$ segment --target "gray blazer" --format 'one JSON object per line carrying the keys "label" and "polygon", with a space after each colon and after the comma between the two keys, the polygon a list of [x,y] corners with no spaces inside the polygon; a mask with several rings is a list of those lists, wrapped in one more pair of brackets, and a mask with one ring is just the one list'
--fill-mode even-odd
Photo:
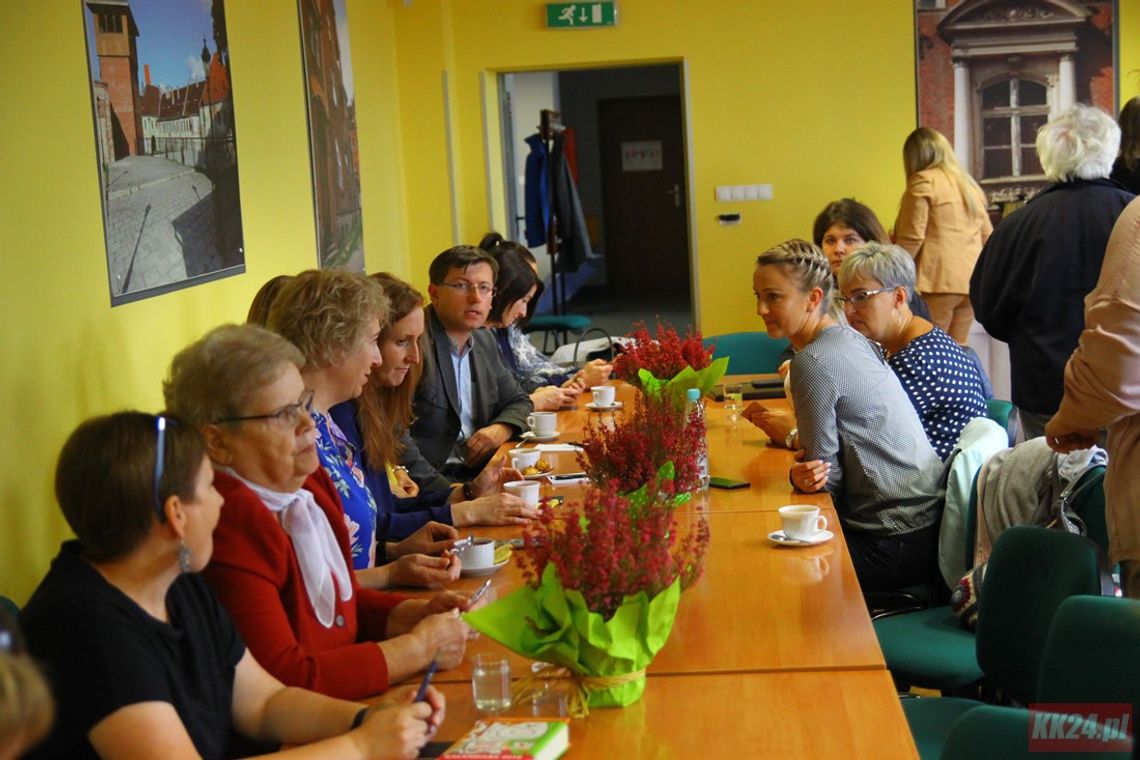
{"label": "gray blazer", "polygon": [[[444,466],[461,432],[458,391],[447,335],[430,304],[425,310],[426,328],[423,372],[413,400],[414,418],[409,430],[402,462],[409,470],[409,474],[422,488],[433,489],[446,487],[452,481],[469,479],[478,473],[479,468]],[[517,432],[526,429],[526,417],[534,410],[530,399],[501,359],[496,341],[489,331],[480,328],[473,333],[471,353],[473,417],[476,430],[494,423],[508,424]]]}

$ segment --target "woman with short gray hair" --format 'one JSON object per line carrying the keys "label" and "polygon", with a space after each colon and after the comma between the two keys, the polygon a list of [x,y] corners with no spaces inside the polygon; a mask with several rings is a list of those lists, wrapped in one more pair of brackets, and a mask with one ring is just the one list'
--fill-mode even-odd
{"label": "woman with short gray hair", "polygon": [[1053,181],[999,224],[981,252],[970,281],[970,297],[977,319],[991,336],[1009,344],[1012,400],[1018,410],[1020,426],[1027,439],[1042,435],[1046,421],[1058,410],[1063,394],[1063,366],[1076,347],[1084,324],[1082,302],[1097,282],[1110,233],[1116,221],[1134,195],[1108,178],[1119,146],[1120,130],[1107,113],[1079,104],[1069,108],[1039,130],[1036,146],[1044,171]]}
{"label": "woman with short gray hair", "polygon": [[907,251],[898,246],[868,243],[845,257],[839,272],[840,300],[852,328],[884,347],[889,365],[899,379],[921,421],[928,440],[944,462],[953,450],[966,424],[972,419],[986,415],[987,409],[983,380],[975,364],[957,343],[943,330],[911,312],[908,303],[915,281],[914,263]]}

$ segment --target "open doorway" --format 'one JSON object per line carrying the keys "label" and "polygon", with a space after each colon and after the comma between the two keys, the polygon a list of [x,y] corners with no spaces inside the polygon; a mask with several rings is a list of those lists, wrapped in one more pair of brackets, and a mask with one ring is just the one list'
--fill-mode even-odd
{"label": "open doorway", "polygon": [[[542,108],[560,111],[563,126],[570,130],[567,152],[594,258],[562,276],[567,313],[582,314],[613,335],[626,334],[637,320],[651,324],[659,316],[681,330],[695,322],[693,311],[688,192],[681,67],[677,64],[502,74],[500,80],[507,211],[512,222],[511,238],[531,245],[548,286],[552,264],[539,235],[527,240],[526,207],[527,183],[526,166]],[[540,314],[554,311],[549,286],[538,309]]]}

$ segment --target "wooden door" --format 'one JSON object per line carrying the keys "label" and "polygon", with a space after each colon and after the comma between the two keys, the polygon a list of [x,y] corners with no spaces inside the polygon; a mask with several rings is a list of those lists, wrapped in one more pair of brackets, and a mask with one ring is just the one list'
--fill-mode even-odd
{"label": "wooden door", "polygon": [[600,100],[598,104],[599,144],[601,159],[607,282],[612,293],[621,295],[690,296],[688,219],[681,103],[679,96]]}

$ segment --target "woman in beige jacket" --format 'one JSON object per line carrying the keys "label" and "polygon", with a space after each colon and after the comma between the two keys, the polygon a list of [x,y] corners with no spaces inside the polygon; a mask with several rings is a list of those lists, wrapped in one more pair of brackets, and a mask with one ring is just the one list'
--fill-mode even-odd
{"label": "woman in beige jacket", "polygon": [[1064,452],[1090,447],[1097,441],[1098,429],[1107,427],[1109,460],[1105,483],[1110,563],[1121,563],[1121,578],[1125,596],[1140,599],[1140,481],[1135,476],[1140,463],[1140,198],[1131,202],[1117,220],[1110,236],[1097,285],[1085,299],[1085,327],[1078,346],[1065,367],[1065,393],[1058,411],[1045,427],[1046,441],[1055,450]]}
{"label": "woman in beige jacket", "polygon": [[979,186],[959,164],[947,139],[935,130],[921,126],[908,136],[903,147],[904,165],[908,179],[894,230],[896,242],[916,258],[917,289],[930,308],[933,323],[947,332],[960,344],[965,344],[974,317],[969,298],[969,280],[983,245],[993,230],[986,209],[986,199]]}

